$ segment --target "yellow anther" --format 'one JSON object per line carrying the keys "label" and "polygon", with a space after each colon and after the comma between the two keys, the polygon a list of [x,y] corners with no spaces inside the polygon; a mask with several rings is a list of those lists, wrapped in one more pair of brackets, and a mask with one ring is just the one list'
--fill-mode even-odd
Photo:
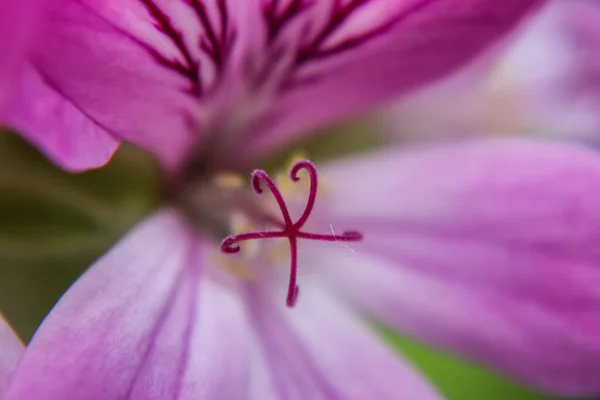
{"label": "yellow anther", "polygon": [[233,173],[229,173],[225,172],[226,173],[221,173],[217,174],[214,178],[214,183],[218,188],[225,189],[237,189],[243,186],[244,182],[241,176]]}
{"label": "yellow anther", "polygon": [[288,259],[289,257],[289,245],[286,243],[279,243],[267,253],[265,256],[266,260],[270,263],[276,264]]}
{"label": "yellow anther", "polygon": [[[253,279],[257,276],[253,266],[253,262],[271,265],[280,265],[290,257],[289,246],[286,239],[276,239],[267,241],[255,240],[246,240],[240,247],[240,253],[230,258],[224,258],[222,254],[214,255],[214,261],[220,268],[241,279]],[[303,169],[298,170],[299,181],[295,182],[289,178],[289,172],[298,162],[307,159],[303,154],[297,153],[292,156],[286,171],[275,174],[275,183],[279,191],[287,200],[304,206],[310,189],[311,181],[309,173]],[[229,222],[229,230],[234,236],[250,232],[258,232],[266,228],[257,226],[257,222],[243,212],[231,212]],[[221,173],[214,178],[215,185],[220,188],[231,189],[237,189],[244,185],[242,178],[238,175],[227,173]],[[265,212],[269,212],[269,210],[278,211],[278,206],[273,196],[265,196],[262,200],[268,202],[264,208]],[[292,208],[291,212],[297,211]]]}
{"label": "yellow anther", "polygon": [[[252,224],[251,220],[242,213],[234,212],[231,217],[230,228],[231,232],[236,235],[239,234],[256,230],[256,226]],[[260,245],[259,241],[249,241],[243,244],[242,252],[245,257],[253,257],[257,255],[260,249]]]}
{"label": "yellow anther", "polygon": [[251,268],[246,263],[242,262],[226,262],[223,266],[227,271],[236,276],[243,279],[247,280],[251,280],[255,278],[255,275]]}
{"label": "yellow anther", "polygon": [[233,212],[231,217],[230,224],[230,229],[232,233],[236,235],[253,230],[254,227],[249,218],[244,214],[240,212]]}
{"label": "yellow anther", "polygon": [[219,252],[220,253],[211,253],[211,257],[214,264],[229,273],[237,277],[242,279],[249,280],[255,279],[255,275],[253,271],[246,262],[233,259],[229,258],[225,258],[223,254]]}

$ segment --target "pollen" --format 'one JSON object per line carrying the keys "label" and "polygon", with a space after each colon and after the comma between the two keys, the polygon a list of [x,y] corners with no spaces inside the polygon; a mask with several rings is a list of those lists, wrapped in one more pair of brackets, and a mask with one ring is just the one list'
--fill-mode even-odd
{"label": "pollen", "polygon": [[243,187],[243,181],[241,176],[233,173],[219,173],[214,178],[214,182],[215,186],[221,189],[237,189]]}
{"label": "pollen", "polygon": [[[253,222],[244,214],[239,212],[234,212],[231,218],[231,223],[230,229],[233,234],[240,234],[249,231],[253,230],[257,227],[251,223]],[[256,241],[248,243],[248,244],[244,249],[244,257],[251,258],[257,256],[260,250],[260,243]]]}
{"label": "pollen", "polygon": [[255,192],[260,195],[264,193],[262,184],[268,188],[280,209],[283,221],[278,230],[266,231],[254,231],[239,233],[226,237],[221,243],[221,251],[228,254],[240,253],[239,243],[261,239],[269,239],[284,238],[288,239],[290,254],[290,275],[286,303],[288,307],[293,307],[297,302],[299,291],[297,283],[298,265],[298,239],[304,239],[334,242],[353,242],[362,240],[363,236],[359,231],[346,231],[339,235],[333,234],[321,234],[302,231],[302,229],[309,218],[314,207],[318,190],[318,179],[316,167],[313,163],[307,160],[302,160],[294,163],[291,167],[289,173],[289,180],[285,183],[297,183],[301,181],[300,172],[307,173],[309,186],[307,203],[301,216],[296,221],[292,221],[288,208],[281,191],[273,179],[263,170],[255,170],[251,176],[251,185]]}
{"label": "pollen", "polygon": [[223,270],[236,277],[243,280],[254,280],[255,276],[254,272],[250,267],[246,260],[239,260],[227,258],[224,258],[221,253],[213,253],[209,256],[212,260],[213,264],[217,266]]}

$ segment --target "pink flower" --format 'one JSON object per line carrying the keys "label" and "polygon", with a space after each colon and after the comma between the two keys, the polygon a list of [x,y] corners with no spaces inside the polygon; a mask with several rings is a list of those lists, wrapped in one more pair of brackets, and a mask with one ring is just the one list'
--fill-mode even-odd
{"label": "pink flower", "polygon": [[34,29],[36,25],[41,0],[22,0],[17,1],[7,0],[3,0],[0,4],[2,11],[0,14],[0,119],[4,118],[4,108],[9,96],[8,94],[12,88],[20,67],[25,63],[25,58],[27,54]]}
{"label": "pink flower", "polygon": [[320,165],[318,192],[315,168],[308,162],[294,163],[289,177],[254,171],[251,189],[234,172],[254,167],[255,161],[313,127],[361,111],[456,68],[513,24],[533,2],[448,0],[403,2],[381,1],[246,1],[242,3],[183,1],[72,2],[51,16],[45,46],[38,50],[21,82],[24,96],[12,105],[12,122],[66,168],[80,169],[102,164],[123,138],[152,150],[169,170],[170,200],[105,255],[66,293],[36,334],[15,373],[3,400],[156,399],[439,399],[439,395],[378,339],[361,318],[372,318],[428,342],[492,366],[537,388],[560,394],[583,395],[599,393],[600,345],[597,252],[600,157],[593,151],[572,145],[515,141],[489,141],[412,151],[389,149]]}

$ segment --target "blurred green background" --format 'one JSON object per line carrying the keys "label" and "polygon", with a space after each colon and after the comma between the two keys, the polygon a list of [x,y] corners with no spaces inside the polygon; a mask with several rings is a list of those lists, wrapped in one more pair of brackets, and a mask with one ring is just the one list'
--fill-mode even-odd
{"label": "blurred green background", "polygon": [[[88,265],[153,208],[158,201],[158,170],[150,157],[141,151],[124,145],[108,166],[100,170],[74,175],[62,172],[17,138],[7,133],[0,134],[0,309],[26,341],[30,338],[38,325],[60,296]],[[380,334],[400,351],[437,385],[450,400],[539,400],[559,399],[536,393],[478,366],[474,366],[438,352],[379,327]],[[324,136],[317,144],[306,144],[312,157],[318,159],[333,148],[342,153],[366,148],[370,143],[359,140],[350,140],[346,130],[344,146],[333,146],[327,141],[335,139],[335,135]]]}

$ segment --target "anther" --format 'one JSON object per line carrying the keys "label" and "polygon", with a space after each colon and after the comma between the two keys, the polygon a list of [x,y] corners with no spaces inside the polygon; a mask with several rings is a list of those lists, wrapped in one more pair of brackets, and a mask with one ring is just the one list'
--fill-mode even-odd
{"label": "anther", "polygon": [[294,164],[290,170],[289,177],[294,182],[300,182],[299,172],[303,169],[308,172],[310,183],[309,195],[305,209],[300,217],[296,222],[292,221],[289,211],[281,193],[274,182],[264,170],[255,170],[251,176],[251,184],[255,192],[260,195],[263,193],[261,183],[267,187],[277,202],[283,218],[283,226],[280,226],[281,230],[243,233],[226,237],[221,243],[221,251],[230,255],[240,251],[239,242],[257,239],[280,238],[287,238],[289,242],[291,262],[289,285],[286,303],[288,307],[293,307],[297,302],[299,291],[297,283],[297,244],[298,238],[335,242],[340,241],[361,241],[364,235],[356,231],[346,231],[339,235],[335,234],[321,234],[306,232],[301,230],[311,214],[315,204],[318,187],[317,170],[313,163],[307,160],[303,160]]}

